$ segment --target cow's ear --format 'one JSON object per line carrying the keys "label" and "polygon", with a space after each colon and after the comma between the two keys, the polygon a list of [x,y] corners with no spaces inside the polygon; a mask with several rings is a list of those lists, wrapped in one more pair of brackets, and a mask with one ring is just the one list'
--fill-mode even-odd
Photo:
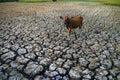
{"label": "cow's ear", "polygon": [[61,17],[60,15],[60,19],[63,19],[62,15]]}

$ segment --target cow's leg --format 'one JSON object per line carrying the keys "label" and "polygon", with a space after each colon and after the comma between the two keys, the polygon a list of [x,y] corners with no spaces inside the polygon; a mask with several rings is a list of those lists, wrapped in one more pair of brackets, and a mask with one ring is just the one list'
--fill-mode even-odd
{"label": "cow's leg", "polygon": [[74,30],[75,38],[76,40],[77,38],[77,36]]}
{"label": "cow's leg", "polygon": [[73,29],[69,28],[68,29],[69,37],[71,33],[71,30]]}

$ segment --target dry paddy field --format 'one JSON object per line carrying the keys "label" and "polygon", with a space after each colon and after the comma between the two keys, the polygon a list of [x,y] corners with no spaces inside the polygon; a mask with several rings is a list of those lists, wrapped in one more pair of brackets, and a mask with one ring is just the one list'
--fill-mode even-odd
{"label": "dry paddy field", "polygon": [[[0,80],[120,80],[120,7],[114,6],[110,6],[102,5],[98,3],[84,2],[59,2],[51,3],[53,2],[35,3],[24,3],[10,2],[8,3],[0,3]],[[68,36],[67,30],[59,16],[67,15],[68,16],[78,15],[81,14],[84,19],[82,28],[73,30],[70,36]],[[77,35],[77,39],[75,39],[74,30]]]}

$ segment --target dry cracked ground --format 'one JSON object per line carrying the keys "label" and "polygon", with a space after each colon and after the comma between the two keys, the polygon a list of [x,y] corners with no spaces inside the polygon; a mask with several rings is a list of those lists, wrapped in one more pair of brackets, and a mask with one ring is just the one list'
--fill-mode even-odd
{"label": "dry cracked ground", "polygon": [[[102,5],[98,3],[78,2],[58,2],[54,3],[50,2],[42,3],[17,3],[0,3],[0,80],[120,80],[120,7],[114,6],[110,6]],[[69,16],[78,15],[81,14],[84,19],[82,29],[77,29],[73,30],[70,36],[68,36],[67,30],[64,26],[63,21],[58,17],[61,16],[67,15]],[[75,39],[74,31],[77,35],[77,39]]]}

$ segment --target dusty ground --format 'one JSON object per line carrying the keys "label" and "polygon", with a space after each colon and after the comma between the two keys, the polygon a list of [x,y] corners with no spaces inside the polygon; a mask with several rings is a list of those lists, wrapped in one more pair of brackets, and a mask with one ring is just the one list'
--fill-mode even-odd
{"label": "dusty ground", "polygon": [[[70,2],[66,3],[60,2],[54,3],[50,2],[42,3],[19,3],[13,2],[15,3],[0,3],[0,80],[120,80],[120,7],[102,5],[98,3],[78,2]],[[84,22],[83,26],[81,30],[78,29],[74,30],[76,32],[78,39],[76,40],[73,32],[69,37],[66,29],[63,24],[62,20],[58,17],[61,16],[67,15],[69,16],[78,15],[80,14],[84,17]]]}

